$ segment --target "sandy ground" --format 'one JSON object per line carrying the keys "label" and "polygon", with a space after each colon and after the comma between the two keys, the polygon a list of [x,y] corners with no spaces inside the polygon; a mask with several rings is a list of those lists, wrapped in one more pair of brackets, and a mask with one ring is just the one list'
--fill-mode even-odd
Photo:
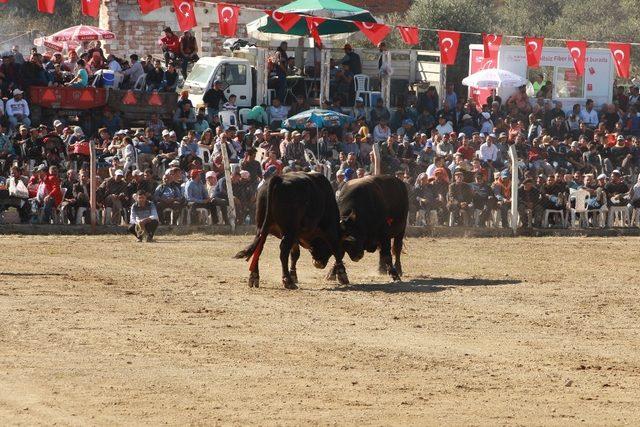
{"label": "sandy ground", "polygon": [[409,239],[405,259],[405,282],[392,283],[376,274],[377,258],[369,254],[360,264],[346,264],[353,285],[342,289],[321,281],[325,271],[313,269],[307,252],[299,264],[300,291],[281,289],[275,239],[269,239],[262,262],[262,288],[247,288],[248,264],[231,258],[251,237],[184,236],[160,238],[156,244],[137,244],[127,237],[33,237],[1,236],[2,264],[0,271],[0,419],[3,425],[57,424],[62,425],[247,425],[401,425],[524,425],[635,425],[640,417],[640,285],[637,258],[638,238]]}

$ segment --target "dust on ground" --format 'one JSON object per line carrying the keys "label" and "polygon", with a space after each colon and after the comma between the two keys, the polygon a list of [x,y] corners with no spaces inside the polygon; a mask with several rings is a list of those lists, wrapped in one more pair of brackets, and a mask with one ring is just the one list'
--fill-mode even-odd
{"label": "dust on ground", "polygon": [[351,425],[446,424],[450,425],[553,424],[619,425],[636,423],[640,416],[640,285],[636,250],[639,238],[408,239],[404,260],[405,281],[396,284],[377,274],[377,255],[368,255],[358,264],[346,262],[352,286],[342,287],[323,282],[325,271],[314,269],[305,251],[297,268],[301,289],[289,292],[281,287],[276,239],[269,238],[261,263],[261,288],[247,288],[248,265],[231,257],[251,240],[250,236],[198,236],[160,237],[156,244],[140,244],[125,236],[67,237],[1,236],[2,258],[0,270],[0,418],[4,425],[222,424],[227,425]]}

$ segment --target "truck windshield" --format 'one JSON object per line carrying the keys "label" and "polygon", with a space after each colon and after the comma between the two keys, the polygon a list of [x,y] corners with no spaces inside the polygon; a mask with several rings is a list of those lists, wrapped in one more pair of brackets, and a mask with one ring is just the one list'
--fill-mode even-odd
{"label": "truck windshield", "polygon": [[193,68],[186,81],[186,83],[193,84],[203,87],[207,85],[214,70],[214,66],[204,64],[196,63]]}

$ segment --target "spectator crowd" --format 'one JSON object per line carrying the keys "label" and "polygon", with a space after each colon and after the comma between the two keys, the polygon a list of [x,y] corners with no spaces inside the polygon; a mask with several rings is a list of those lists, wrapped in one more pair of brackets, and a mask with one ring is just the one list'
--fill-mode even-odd
{"label": "spectator crowd", "polygon": [[[141,127],[126,127],[119,115],[106,111],[96,129],[84,129],[57,118],[50,123],[32,123],[28,95],[30,86],[65,85],[82,88],[107,70],[122,74],[124,87],[133,87],[143,74],[145,85],[139,90],[175,91],[190,62],[197,60],[197,46],[189,33],[179,37],[167,28],[162,39],[163,61],[131,55],[129,64],[105,54],[97,42],[80,55],[71,50],[65,59],[59,54],[44,56],[34,52],[25,60],[17,49],[3,53],[0,76],[0,160],[0,210],[16,207],[22,223],[87,222],[89,211],[89,142],[94,142],[100,179],[95,201],[105,223],[127,223],[138,238],[151,240],[158,224],[229,223],[227,189],[232,187],[237,224],[253,223],[257,190],[273,176],[297,170],[314,170],[328,175],[337,195],[346,182],[374,173],[374,145],[379,148],[380,173],[397,175],[410,189],[410,224],[495,226],[508,227],[512,195],[511,178],[518,176],[518,209],[523,227],[546,225],[545,211],[559,211],[548,220],[555,225],[565,224],[565,215],[584,201],[586,210],[605,215],[616,207],[626,208],[628,215],[640,206],[640,124],[638,87],[616,87],[613,103],[596,106],[591,99],[566,109],[561,102],[548,99],[550,85],[537,82],[536,96],[529,97],[524,86],[505,100],[493,95],[481,106],[457,93],[451,83],[441,95],[433,86],[418,94],[409,92],[390,110],[380,98],[370,107],[354,94],[353,78],[362,68],[358,54],[347,44],[344,58],[332,65],[332,98],[321,100],[321,107],[351,116],[344,126],[337,128],[290,130],[282,128],[284,120],[311,107],[303,94],[287,98],[284,80],[290,73],[316,75],[319,60],[306,61],[303,71],[296,69],[286,52],[286,43],[277,49],[270,67],[276,79],[276,95],[270,105],[256,105],[241,115],[234,94],[226,96],[223,81],[218,80],[203,96],[204,105],[194,105],[188,91],[180,92],[171,121],[165,122],[155,114]],[[231,162],[229,187],[223,163],[223,150]],[[517,169],[511,168],[510,147],[516,147]],[[231,124],[220,118],[222,111],[234,117]],[[594,214],[590,225],[597,225]]]}

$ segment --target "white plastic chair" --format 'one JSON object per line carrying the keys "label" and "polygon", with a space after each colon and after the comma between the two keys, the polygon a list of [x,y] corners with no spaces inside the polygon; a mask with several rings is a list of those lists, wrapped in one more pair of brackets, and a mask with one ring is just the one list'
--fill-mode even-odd
{"label": "white plastic chair", "polygon": [[630,224],[630,217],[628,208],[625,204],[621,206],[613,206],[609,207],[607,219],[607,227],[612,228],[618,220],[621,222],[621,226],[625,227]]}
{"label": "white plastic chair", "polygon": [[146,86],[146,74],[143,74],[137,79],[133,87],[133,90],[143,90]]}
{"label": "white plastic chair", "polygon": [[212,164],[212,159],[211,152],[208,148],[198,147],[198,151],[197,156],[202,160],[203,166],[211,166]]}
{"label": "white plastic chair", "polygon": [[247,123],[248,121],[248,114],[250,113],[251,109],[247,108],[243,108],[238,111],[240,126],[242,130],[246,130],[249,127]]}
{"label": "white plastic chair", "polygon": [[577,218],[578,220],[578,225],[581,226],[588,227],[589,214],[598,215],[600,226],[604,226],[604,216],[606,212],[606,207],[604,207],[599,210],[588,210],[588,202],[591,197],[590,193],[586,190],[582,189],[571,191],[570,196],[575,199],[575,207],[570,209],[571,221],[570,226],[574,228]]}
{"label": "white plastic chair", "polygon": [[566,228],[566,218],[564,210],[560,209],[546,209],[544,210],[543,219],[543,225],[542,223],[543,228],[547,228],[549,225],[549,217],[550,215],[559,214],[561,219],[563,229],[565,226]]}
{"label": "white plastic chair", "polygon": [[369,76],[362,74],[355,74],[354,77],[354,81],[356,96],[355,98],[362,97],[365,102],[365,105],[370,105],[368,101],[370,96],[369,85]]}
{"label": "white plastic chair", "polygon": [[226,129],[230,127],[231,126],[236,126],[237,128],[237,123],[238,121],[236,117],[235,112],[231,111],[223,110],[218,113],[219,118],[220,122],[224,129]]}

